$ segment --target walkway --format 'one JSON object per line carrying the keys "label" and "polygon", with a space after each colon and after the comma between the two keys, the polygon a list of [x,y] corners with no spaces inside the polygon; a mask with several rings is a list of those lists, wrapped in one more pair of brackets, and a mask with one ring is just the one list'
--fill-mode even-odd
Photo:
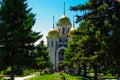
{"label": "walkway", "polygon": [[35,74],[34,74],[32,75],[31,75],[23,77],[16,77],[15,80],[26,80],[27,79],[35,76]]}

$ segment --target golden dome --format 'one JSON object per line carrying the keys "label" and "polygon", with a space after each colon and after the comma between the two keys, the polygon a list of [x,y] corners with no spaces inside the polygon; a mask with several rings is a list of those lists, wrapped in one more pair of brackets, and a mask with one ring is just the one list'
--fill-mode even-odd
{"label": "golden dome", "polygon": [[65,14],[61,16],[58,22],[58,25],[64,24],[71,25],[71,24],[70,20]]}
{"label": "golden dome", "polygon": [[53,28],[53,29],[50,30],[48,34],[48,37],[59,37],[59,35],[58,31]]}

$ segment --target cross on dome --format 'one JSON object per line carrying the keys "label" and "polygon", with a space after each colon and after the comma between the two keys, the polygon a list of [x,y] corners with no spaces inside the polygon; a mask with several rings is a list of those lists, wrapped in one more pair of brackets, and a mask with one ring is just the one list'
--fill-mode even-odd
{"label": "cross on dome", "polygon": [[65,1],[64,3],[64,16],[65,14]]}

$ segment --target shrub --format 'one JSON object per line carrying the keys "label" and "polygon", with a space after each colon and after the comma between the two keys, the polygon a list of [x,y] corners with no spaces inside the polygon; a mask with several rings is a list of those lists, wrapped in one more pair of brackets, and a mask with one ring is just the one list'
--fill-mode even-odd
{"label": "shrub", "polygon": [[9,75],[11,71],[11,68],[9,66],[7,69],[3,71],[4,76],[5,75]]}
{"label": "shrub", "polygon": [[61,73],[60,72],[61,77],[60,75],[61,79],[62,80],[66,80],[65,74]]}
{"label": "shrub", "polygon": [[47,68],[43,70],[42,69],[41,75],[48,74],[51,72],[48,70],[48,68]]}
{"label": "shrub", "polygon": [[59,72],[61,73],[55,73],[55,75],[50,77],[49,80],[68,80],[65,73]]}
{"label": "shrub", "polygon": [[36,72],[32,69],[25,69],[23,72],[23,76],[24,76],[31,75],[29,74]]}

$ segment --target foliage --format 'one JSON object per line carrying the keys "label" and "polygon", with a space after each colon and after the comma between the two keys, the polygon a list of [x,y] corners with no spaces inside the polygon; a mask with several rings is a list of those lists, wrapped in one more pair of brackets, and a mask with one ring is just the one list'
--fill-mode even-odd
{"label": "foliage", "polygon": [[13,78],[14,70],[15,67],[18,66],[24,67],[25,66],[30,68],[32,65],[30,64],[32,60],[32,56],[30,56],[34,53],[32,53],[35,48],[34,43],[36,41],[40,38],[41,38],[41,35],[39,35],[39,32],[36,32],[32,31],[32,26],[34,25],[35,21],[35,14],[31,13],[31,8],[27,8],[28,6],[26,2],[26,0],[2,0],[0,8],[0,69],[3,70],[5,70],[9,65],[11,68],[11,79],[14,80]]}
{"label": "foliage", "polygon": [[49,74],[50,72],[48,69],[48,68],[45,69],[40,72],[40,75]]}
{"label": "foliage", "polygon": [[52,74],[49,74],[40,76],[36,76],[32,78],[28,79],[29,80],[66,80],[62,78],[65,77],[66,79],[67,80],[92,80],[90,78],[88,79],[89,78],[84,78],[81,76],[77,76],[71,75],[64,73],[56,73]]}
{"label": "foliage", "polygon": [[47,74],[45,75],[41,75],[40,77],[40,75],[33,77],[27,80],[49,80],[50,76],[54,75],[52,74]]}
{"label": "foliage", "polygon": [[[97,75],[98,69],[104,66],[105,69],[109,68],[114,68],[115,70],[115,74],[117,74],[119,78],[120,76],[120,70],[118,66],[120,66],[118,60],[119,62],[119,58],[118,58],[120,50],[119,47],[120,49],[118,42],[119,44],[119,38],[120,38],[118,34],[120,33],[120,28],[118,27],[120,24],[120,12],[118,11],[120,6],[120,3],[116,0],[89,0],[87,3],[73,7],[71,7],[71,10],[78,11],[82,11],[85,13],[82,15],[77,15],[77,19],[76,22],[81,22],[81,24],[79,27],[77,34],[74,35],[77,35],[78,43],[77,42],[75,43],[80,44],[79,46],[80,48],[77,53],[79,57],[81,55],[77,60],[79,61],[79,60],[83,58],[88,59],[90,59],[90,66],[91,64],[94,69],[95,73],[95,79],[97,79]],[[79,53],[81,52],[84,55],[82,55]],[[74,37],[73,40],[74,42]],[[74,55],[73,57],[75,58]],[[73,49],[75,49],[74,47]],[[79,37],[80,36],[82,37]]]}
{"label": "foliage", "polygon": [[36,49],[34,53],[34,62],[36,62],[32,65],[34,65],[34,69],[38,69],[36,70],[40,69],[43,70],[41,69],[51,68],[52,66],[51,62],[50,61],[49,55],[47,49],[48,48],[44,45],[44,41],[43,42],[42,40],[40,44],[36,46]]}
{"label": "foliage", "polygon": [[24,68],[23,73],[23,74],[19,76],[27,76],[33,74],[34,74],[35,70],[33,69],[28,69]]}
{"label": "foliage", "polygon": [[4,71],[3,72],[4,75],[9,75],[11,70],[11,68],[9,67]]}

